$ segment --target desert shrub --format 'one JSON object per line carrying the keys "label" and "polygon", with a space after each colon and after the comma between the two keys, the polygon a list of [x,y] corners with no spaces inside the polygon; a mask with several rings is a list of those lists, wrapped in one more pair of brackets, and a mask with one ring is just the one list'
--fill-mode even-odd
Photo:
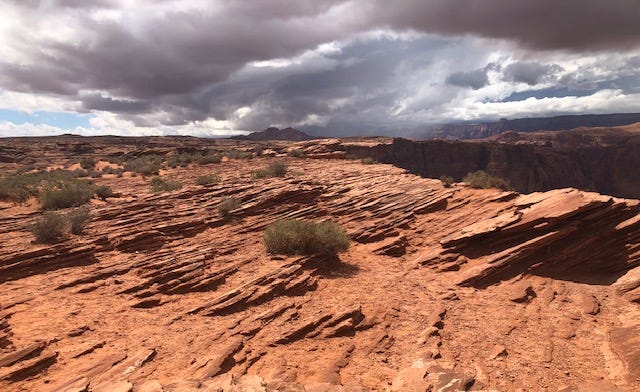
{"label": "desert shrub", "polygon": [[75,169],[73,172],[74,176],[80,178],[89,177],[90,174],[89,171],[88,171],[84,169]]}
{"label": "desert shrub", "polygon": [[235,149],[225,150],[224,154],[227,158],[232,159],[249,159],[252,157],[252,153],[239,150]]}
{"label": "desert shrub", "polygon": [[197,154],[195,161],[197,164],[201,165],[215,163],[220,163],[222,159],[222,155],[218,153],[210,152],[209,153],[202,155]]}
{"label": "desert shrub", "polygon": [[374,164],[378,163],[377,161],[370,157],[366,157],[366,158],[361,159],[361,163],[364,164]]}
{"label": "desert shrub", "polygon": [[187,167],[189,164],[194,163],[200,165],[208,164],[213,163],[220,163],[222,158],[221,154],[213,152],[208,152],[204,154],[198,153],[188,153],[184,152],[182,153],[178,153],[171,156],[167,159],[167,165],[173,168],[179,167]]}
{"label": "desert shrub", "polygon": [[253,175],[257,179],[273,177],[283,177],[287,174],[288,166],[283,162],[279,161],[275,161],[270,163],[266,168],[255,171]]}
{"label": "desert shrub", "polygon": [[304,157],[306,155],[305,152],[299,149],[293,149],[288,151],[287,155],[291,157],[300,158]]}
{"label": "desert shrub", "polygon": [[90,169],[88,173],[91,178],[101,178],[103,174],[101,171],[91,170]]}
{"label": "desert shrub", "polygon": [[220,178],[218,175],[212,174],[208,174],[210,175],[205,175],[197,177],[197,184],[202,186],[215,184],[220,182]]}
{"label": "desert shrub", "polygon": [[103,166],[102,172],[105,174],[114,174],[118,176],[121,176],[124,171],[124,169],[120,168],[116,168],[109,166],[105,166],[104,168]]}
{"label": "desert shrub", "polygon": [[27,229],[36,236],[36,241],[40,243],[56,243],[62,241],[66,236],[69,226],[68,219],[63,214],[55,212],[48,212],[34,222],[33,224],[29,225]]}
{"label": "desert shrub", "polygon": [[180,182],[169,180],[165,180],[160,177],[154,177],[150,183],[151,190],[155,193],[173,191],[182,188],[182,184]]}
{"label": "desert shrub", "polygon": [[464,177],[463,181],[473,188],[479,189],[496,188],[503,190],[509,190],[510,188],[508,181],[498,177],[491,175],[484,171],[480,170],[475,172],[469,173]]}
{"label": "desert shrub", "polygon": [[453,185],[454,181],[454,179],[450,176],[449,176],[444,175],[440,177],[440,180],[445,188],[449,188]]}
{"label": "desert shrub", "polygon": [[71,233],[78,235],[82,233],[90,220],[90,215],[88,207],[81,207],[71,211],[67,213],[66,218],[68,222],[68,226]]}
{"label": "desert shrub", "polygon": [[94,168],[96,163],[95,159],[91,157],[84,157],[79,162],[81,167],[86,170],[90,170]]}
{"label": "desert shrub", "polygon": [[49,171],[41,170],[36,172],[18,172],[0,177],[0,199],[7,200],[17,203],[21,203],[26,201],[32,196],[37,196],[44,185],[51,184],[58,184],[70,181],[76,181],[77,174],[75,171],[55,170]]}
{"label": "desert shrub", "polygon": [[50,210],[73,207],[77,207],[87,203],[92,198],[94,191],[92,184],[90,182],[79,180],[71,180],[47,184],[39,195],[39,199],[42,209]]}
{"label": "desert shrub", "polygon": [[112,188],[108,186],[98,186],[94,188],[95,194],[100,200],[105,201],[107,198],[115,196],[114,195]]}
{"label": "desert shrub", "polygon": [[144,176],[149,175],[157,175],[162,166],[162,158],[157,155],[146,155],[130,160],[126,161],[124,164],[124,170],[140,174]]}
{"label": "desert shrub", "polygon": [[222,217],[226,218],[230,217],[232,211],[239,207],[240,203],[238,199],[234,197],[227,197],[223,198],[218,208],[219,213]]}
{"label": "desert shrub", "polygon": [[276,254],[286,254],[290,255],[297,254],[323,254],[332,255],[348,249],[349,245],[349,238],[345,231],[337,224],[329,221],[321,222],[317,222],[294,220],[279,220],[268,226],[264,234],[264,241],[268,252]]}
{"label": "desert shrub", "polygon": [[259,145],[255,147],[254,150],[256,156],[259,157],[263,155],[265,148],[264,146],[260,145]]}

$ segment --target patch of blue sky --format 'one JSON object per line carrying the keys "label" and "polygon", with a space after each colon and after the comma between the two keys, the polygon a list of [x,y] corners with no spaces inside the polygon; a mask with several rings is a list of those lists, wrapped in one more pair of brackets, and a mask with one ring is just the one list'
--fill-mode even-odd
{"label": "patch of blue sky", "polygon": [[69,112],[61,112],[39,111],[31,113],[27,113],[15,110],[7,109],[0,109],[0,122],[10,122],[18,125],[28,123],[38,125],[45,124],[67,130],[72,130],[81,127],[87,128],[91,127],[90,120],[94,114],[84,114]]}

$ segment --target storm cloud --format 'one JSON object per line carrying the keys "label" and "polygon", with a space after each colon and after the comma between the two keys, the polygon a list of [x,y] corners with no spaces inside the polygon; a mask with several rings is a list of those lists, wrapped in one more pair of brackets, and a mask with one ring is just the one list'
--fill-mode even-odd
{"label": "storm cloud", "polygon": [[[500,101],[520,88],[504,85],[522,83],[529,86],[557,82],[568,88],[587,87],[595,90],[603,80],[615,80],[623,71],[637,68],[640,39],[640,3],[634,0],[607,2],[599,0],[403,0],[391,3],[380,0],[302,0],[293,2],[277,0],[189,1],[61,0],[34,1],[0,0],[4,12],[0,19],[0,91],[49,97],[67,102],[68,108],[80,113],[105,112],[138,126],[176,126],[211,120],[230,122],[235,128],[252,130],[276,124],[329,128],[338,123],[342,129],[390,129],[413,126],[426,122],[479,116],[473,102]],[[573,69],[556,63],[585,56],[597,58],[599,53],[618,53],[621,64],[608,75],[589,69]],[[468,102],[468,112],[452,109],[457,102]]]}

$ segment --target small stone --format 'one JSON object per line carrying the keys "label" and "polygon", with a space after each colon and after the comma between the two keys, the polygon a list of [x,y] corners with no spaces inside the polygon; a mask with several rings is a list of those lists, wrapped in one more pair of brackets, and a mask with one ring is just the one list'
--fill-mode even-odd
{"label": "small stone", "polygon": [[496,345],[491,351],[490,356],[489,354],[489,359],[495,359],[500,357],[504,357],[508,355],[507,348],[502,345]]}
{"label": "small stone", "polygon": [[535,292],[530,284],[526,283],[527,282],[522,282],[522,283],[514,285],[511,290],[509,297],[510,300],[517,303],[527,303],[531,301],[531,299],[535,298],[536,296]]}

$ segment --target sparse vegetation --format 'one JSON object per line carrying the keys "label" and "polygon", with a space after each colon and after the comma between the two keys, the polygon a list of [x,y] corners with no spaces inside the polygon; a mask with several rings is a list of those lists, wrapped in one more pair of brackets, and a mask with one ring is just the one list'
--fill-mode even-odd
{"label": "sparse vegetation", "polygon": [[100,200],[105,201],[106,201],[107,198],[115,196],[114,195],[112,188],[108,186],[98,186],[94,188],[95,194]]}
{"label": "sparse vegetation", "polygon": [[86,207],[81,207],[70,211],[65,214],[58,212],[47,212],[27,228],[36,238],[36,242],[43,243],[56,243],[65,239],[69,233],[77,235],[82,234],[87,225],[90,221],[90,210]]}
{"label": "sparse vegetation", "polygon": [[279,220],[268,226],[264,235],[264,241],[268,252],[275,254],[285,254],[289,255],[298,254],[306,255],[311,254],[320,254],[333,255],[348,249],[349,245],[349,237],[341,227],[335,223],[330,221],[320,222],[316,222],[296,220]]}
{"label": "sparse vegetation", "polygon": [[18,172],[0,177],[0,199],[7,200],[17,203],[23,203],[33,196],[37,196],[43,192],[66,189],[68,193],[71,188],[76,190],[80,188],[90,187],[90,182],[78,180],[77,177],[85,172],[83,169],[80,174],[76,171],[55,170],[49,171],[43,170],[35,172]]}
{"label": "sparse vegetation", "polygon": [[188,153],[184,152],[182,153],[178,153],[171,156],[167,159],[167,165],[172,168],[181,167],[186,167],[190,164],[193,163],[201,165],[213,163],[220,163],[222,158],[221,154],[213,152],[201,153]]}
{"label": "sparse vegetation", "polygon": [[494,176],[493,176],[482,170],[480,170],[472,173],[468,173],[464,178],[463,181],[473,188],[480,189],[495,188],[503,190],[507,190],[511,189],[509,183],[504,179]]}
{"label": "sparse vegetation", "polygon": [[71,180],[54,182],[47,184],[39,194],[39,199],[42,209],[49,210],[73,207],[78,207],[89,202],[94,194],[94,190],[91,182],[75,179]]}
{"label": "sparse vegetation", "polygon": [[224,154],[227,158],[232,159],[249,159],[252,157],[252,153],[239,150],[235,149],[225,150]]}
{"label": "sparse vegetation", "polygon": [[254,178],[260,179],[264,178],[275,177],[283,177],[287,174],[288,167],[285,162],[279,161],[274,161],[268,165],[265,169],[261,169],[254,172]]}
{"label": "sparse vegetation", "polygon": [[95,166],[96,162],[94,158],[92,157],[84,157],[79,162],[81,167],[86,170],[92,170]]}
{"label": "sparse vegetation", "polygon": [[238,199],[234,197],[226,197],[222,199],[222,200],[218,208],[219,213],[223,218],[227,218],[231,216],[232,211],[236,209],[241,205]]}
{"label": "sparse vegetation", "polygon": [[298,149],[292,149],[288,151],[287,155],[291,157],[299,158],[303,158],[306,154],[302,150]]}
{"label": "sparse vegetation", "polygon": [[182,184],[179,182],[170,180],[166,180],[160,177],[155,177],[151,180],[150,185],[152,192],[156,193],[173,191],[182,188]]}
{"label": "sparse vegetation", "polygon": [[146,155],[130,160],[126,161],[124,164],[124,170],[140,174],[144,176],[151,175],[157,175],[162,166],[162,158],[157,155]]}
{"label": "sparse vegetation", "polygon": [[445,188],[451,188],[454,182],[454,181],[453,177],[444,175],[440,177],[440,180],[442,184]]}
{"label": "sparse vegetation", "polygon": [[88,207],[80,207],[69,212],[66,216],[69,225],[69,229],[71,233],[77,235],[82,234],[86,226],[90,220],[90,213]]}
{"label": "sparse vegetation", "polygon": [[37,243],[56,243],[61,241],[65,238],[69,228],[69,223],[67,219],[63,214],[56,212],[48,212],[38,219],[32,224],[28,226],[28,230],[35,235]]}
{"label": "sparse vegetation", "polygon": [[197,184],[203,186],[215,184],[220,182],[220,180],[221,180],[219,176],[214,174],[208,174],[210,175],[205,175],[197,177]]}

